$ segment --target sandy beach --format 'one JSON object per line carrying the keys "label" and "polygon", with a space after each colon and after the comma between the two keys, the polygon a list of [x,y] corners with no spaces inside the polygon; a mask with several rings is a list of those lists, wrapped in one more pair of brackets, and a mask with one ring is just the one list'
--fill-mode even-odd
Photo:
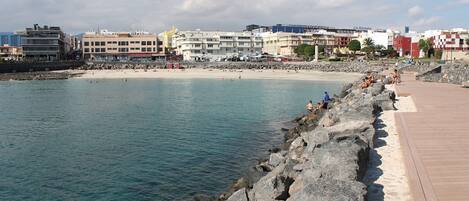
{"label": "sandy beach", "polygon": [[[397,97],[398,100],[395,105],[398,111],[385,111],[378,117],[376,138],[374,151],[370,152],[370,165],[366,179],[369,185],[369,200],[398,200],[407,201],[412,200],[412,198],[409,187],[409,182],[406,173],[403,151],[401,147],[399,136],[396,126],[395,113],[402,112],[416,112],[416,107],[411,97]],[[386,85],[387,89],[395,91],[394,86]]]}
{"label": "sandy beach", "polygon": [[300,71],[274,70],[234,70],[204,69],[198,69],[172,70],[165,69],[149,70],[146,72],[140,69],[138,70],[73,70],[67,72],[74,73],[84,73],[80,76],[74,78],[79,79],[107,79],[140,78],[153,78],[176,79],[254,79],[267,79],[290,80],[303,80],[307,81],[311,80],[318,81],[334,81],[351,82],[355,81],[363,75],[356,73],[326,72],[310,71]]}

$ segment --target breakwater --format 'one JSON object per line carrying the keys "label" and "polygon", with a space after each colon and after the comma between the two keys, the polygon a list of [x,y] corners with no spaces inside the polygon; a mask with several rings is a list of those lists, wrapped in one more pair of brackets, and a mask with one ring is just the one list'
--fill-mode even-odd
{"label": "breakwater", "polygon": [[27,72],[48,71],[54,71],[61,70],[76,69],[84,65],[86,63],[79,61],[62,61],[60,62],[29,62],[7,63],[1,63],[0,66],[0,73],[14,73]]}
{"label": "breakwater", "polygon": [[[252,69],[256,69],[263,70],[261,69],[284,70],[312,70],[326,72],[344,72],[363,73],[371,71],[380,71],[384,68],[382,64],[372,64],[360,62],[321,62],[317,63],[313,62],[284,63],[278,62],[184,62],[178,63],[181,67],[188,68],[220,69],[223,70]],[[129,63],[108,62],[104,63],[88,63],[79,68],[83,70],[107,70],[130,69],[163,69],[168,67],[168,63]]]}
{"label": "breakwater", "polygon": [[309,114],[297,119],[298,126],[287,132],[285,149],[275,150],[266,161],[258,165],[257,170],[265,172],[264,176],[254,183],[244,182],[244,187],[240,181],[235,185],[236,189],[232,189],[233,194],[229,193],[221,196],[222,200],[234,201],[287,200],[291,201],[314,200],[366,200],[367,187],[362,181],[367,169],[370,151],[374,147],[373,143],[375,132],[374,123],[378,112],[382,110],[394,110],[395,93],[385,89],[384,84],[379,82],[366,89],[358,88],[358,82],[346,86],[333,102],[329,110],[317,114]]}
{"label": "breakwater", "polygon": [[427,82],[435,82],[444,83],[457,84],[459,85],[465,82],[469,81],[469,64],[455,63],[453,64],[433,65],[415,66],[415,65],[403,67],[402,70],[411,71],[417,73],[417,79]]}

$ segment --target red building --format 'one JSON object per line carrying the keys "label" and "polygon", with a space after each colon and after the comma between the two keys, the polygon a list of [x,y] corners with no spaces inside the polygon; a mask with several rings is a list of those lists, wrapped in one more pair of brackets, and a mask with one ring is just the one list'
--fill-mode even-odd
{"label": "red building", "polygon": [[411,46],[411,57],[414,58],[419,58],[420,56],[420,49],[418,41],[417,43],[412,43]]}
{"label": "red building", "polygon": [[[397,36],[394,38],[394,42],[393,47],[399,54],[399,56],[406,56],[411,54],[412,49],[411,42],[411,38],[409,37],[401,36]],[[413,53],[412,54],[413,56]]]}

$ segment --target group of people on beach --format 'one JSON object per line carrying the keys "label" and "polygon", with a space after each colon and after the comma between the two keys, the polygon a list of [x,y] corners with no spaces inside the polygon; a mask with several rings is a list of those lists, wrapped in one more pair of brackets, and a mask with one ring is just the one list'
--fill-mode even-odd
{"label": "group of people on beach", "polygon": [[332,101],[330,97],[329,96],[328,92],[325,92],[325,93],[324,97],[322,101],[317,103],[316,106],[313,104],[312,100],[309,100],[306,106],[306,108],[309,112],[314,113],[316,114],[318,111],[323,110],[327,110],[328,108],[329,102]]}

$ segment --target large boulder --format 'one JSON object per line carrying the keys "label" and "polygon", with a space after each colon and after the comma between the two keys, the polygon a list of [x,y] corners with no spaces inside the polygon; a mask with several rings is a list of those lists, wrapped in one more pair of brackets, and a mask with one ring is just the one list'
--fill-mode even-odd
{"label": "large boulder", "polygon": [[364,201],[367,192],[366,187],[363,183],[356,181],[348,181],[336,180],[324,179],[320,179],[313,182],[309,183],[303,188],[297,192],[291,195],[292,196],[286,200],[288,201]]}
{"label": "large boulder", "polygon": [[243,188],[239,190],[232,194],[227,200],[228,201],[249,201],[249,198],[246,196],[248,196],[247,192],[245,188]]}

